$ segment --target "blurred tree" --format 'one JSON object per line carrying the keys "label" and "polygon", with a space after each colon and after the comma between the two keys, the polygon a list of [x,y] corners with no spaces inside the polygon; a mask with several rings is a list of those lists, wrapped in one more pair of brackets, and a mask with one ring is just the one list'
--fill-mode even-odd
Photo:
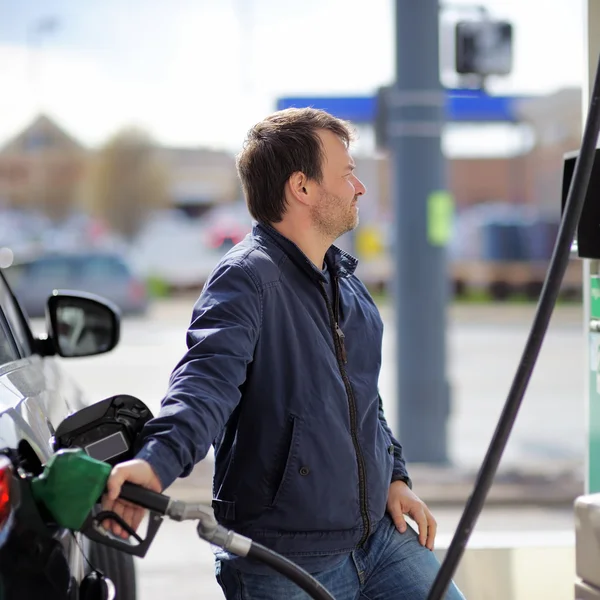
{"label": "blurred tree", "polygon": [[44,212],[55,222],[59,222],[66,218],[76,205],[77,191],[76,187],[72,184],[68,185],[56,185],[49,187],[44,191],[43,208]]}
{"label": "blurred tree", "polygon": [[42,188],[37,191],[37,206],[43,210],[52,220],[59,222],[66,218],[73,210],[79,207],[81,192],[81,185],[84,172],[84,166],[82,160],[70,160],[66,157],[61,160],[57,160],[51,163],[44,164],[40,182]]}
{"label": "blurred tree", "polygon": [[92,212],[106,222],[109,227],[129,238],[135,236],[148,213],[154,209],[166,206],[168,202],[168,183],[167,170],[158,158],[154,143],[146,133],[138,129],[128,128],[119,132],[100,149],[93,161],[90,173],[90,183],[89,198]]}

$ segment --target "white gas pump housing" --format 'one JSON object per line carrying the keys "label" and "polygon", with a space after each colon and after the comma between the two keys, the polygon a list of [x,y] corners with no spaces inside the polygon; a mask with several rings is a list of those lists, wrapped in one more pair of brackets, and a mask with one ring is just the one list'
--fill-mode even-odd
{"label": "white gas pump housing", "polygon": [[[600,334],[596,326],[600,321],[596,315],[595,298],[600,280],[600,261],[596,259],[583,259],[583,330],[587,359],[584,366],[587,417],[586,428],[587,439],[586,472],[586,494],[575,501],[576,541],[576,567],[574,596],[576,600],[600,600],[600,404],[600,367],[598,360],[600,345]],[[600,53],[600,0],[584,0],[584,32],[586,64],[582,97],[584,120],[587,115],[591,89],[595,76],[595,71]]]}

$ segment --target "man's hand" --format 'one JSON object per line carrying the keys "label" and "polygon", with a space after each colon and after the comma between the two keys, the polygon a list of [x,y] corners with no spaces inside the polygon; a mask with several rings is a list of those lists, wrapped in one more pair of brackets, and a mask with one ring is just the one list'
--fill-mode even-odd
{"label": "man's hand", "polygon": [[[160,480],[148,462],[138,459],[117,464],[113,469],[107,483],[108,492],[103,496],[102,509],[112,511],[121,516],[136,532],[146,512],[143,508],[126,501],[118,499],[123,484],[127,481],[160,493],[163,489]],[[111,530],[114,535],[127,539],[130,535],[114,521],[106,520],[102,524],[107,530]]]}
{"label": "man's hand", "polygon": [[433,516],[423,501],[419,499],[403,481],[395,481],[390,485],[387,504],[387,509],[398,530],[402,533],[406,532],[407,526],[404,516],[405,514],[409,516],[417,523],[419,532],[419,542],[430,550],[433,550],[435,537],[437,528],[437,524]]}

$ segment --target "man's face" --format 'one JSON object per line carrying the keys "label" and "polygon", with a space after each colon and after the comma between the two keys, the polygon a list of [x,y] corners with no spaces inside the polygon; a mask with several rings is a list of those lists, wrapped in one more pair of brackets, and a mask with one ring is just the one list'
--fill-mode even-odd
{"label": "man's face", "polygon": [[364,185],[354,174],[355,165],[344,143],[334,134],[329,131],[323,131],[318,134],[321,139],[323,148],[322,181],[319,187],[320,195],[317,202],[312,206],[311,213],[315,227],[327,238],[336,239],[345,233],[354,229],[358,224],[358,198],[366,192]]}

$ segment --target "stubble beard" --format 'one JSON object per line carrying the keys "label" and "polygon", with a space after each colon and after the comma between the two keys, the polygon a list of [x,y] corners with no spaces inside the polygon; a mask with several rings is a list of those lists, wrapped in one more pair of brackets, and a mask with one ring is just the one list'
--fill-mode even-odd
{"label": "stubble beard", "polygon": [[355,229],[358,225],[359,221],[358,213],[355,208],[355,204],[346,205],[346,202],[335,196],[324,193],[318,205],[312,208],[311,214],[313,223],[315,227],[323,237],[327,239],[336,240],[344,234]]}

